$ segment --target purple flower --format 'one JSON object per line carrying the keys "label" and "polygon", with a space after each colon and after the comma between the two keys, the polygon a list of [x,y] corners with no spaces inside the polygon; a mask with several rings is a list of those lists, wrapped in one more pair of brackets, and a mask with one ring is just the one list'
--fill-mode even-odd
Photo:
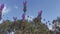
{"label": "purple flower", "polygon": [[38,12],[38,16],[41,16],[42,14],[42,10]]}
{"label": "purple flower", "polygon": [[2,10],[4,8],[4,4],[0,4],[0,10]]}
{"label": "purple flower", "polygon": [[25,1],[23,3],[25,6],[27,2]]}
{"label": "purple flower", "polygon": [[25,18],[25,13],[23,13],[22,16],[22,20],[26,19]]}
{"label": "purple flower", "polygon": [[13,17],[14,21],[16,21],[17,17]]}

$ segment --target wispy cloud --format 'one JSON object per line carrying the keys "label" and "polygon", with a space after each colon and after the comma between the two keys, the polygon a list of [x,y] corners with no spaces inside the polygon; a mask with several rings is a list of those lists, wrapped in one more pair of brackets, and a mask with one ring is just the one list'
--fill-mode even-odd
{"label": "wispy cloud", "polygon": [[10,8],[5,5],[3,11],[2,9],[2,14],[8,13],[10,10]]}
{"label": "wispy cloud", "polygon": [[18,9],[18,6],[15,5],[14,8],[17,9]]}
{"label": "wispy cloud", "polygon": [[32,21],[34,17],[32,16],[28,16],[30,17],[26,16],[26,18],[28,21]]}
{"label": "wispy cloud", "polygon": [[3,23],[3,20],[0,20],[0,24]]}
{"label": "wispy cloud", "polygon": [[[10,10],[10,8],[5,5],[2,11],[2,15],[3,15],[9,12]],[[3,19],[1,19],[0,22],[1,24],[3,21]]]}

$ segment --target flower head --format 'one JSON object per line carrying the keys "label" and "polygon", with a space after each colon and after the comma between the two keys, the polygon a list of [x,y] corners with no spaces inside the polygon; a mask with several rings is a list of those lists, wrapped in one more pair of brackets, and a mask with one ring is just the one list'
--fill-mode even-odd
{"label": "flower head", "polygon": [[41,16],[42,14],[42,10],[38,12],[38,16]]}
{"label": "flower head", "polygon": [[22,16],[22,20],[26,19],[25,18],[25,13],[23,13]]}
{"label": "flower head", "polygon": [[3,10],[4,6],[4,4],[0,4],[0,10]]}

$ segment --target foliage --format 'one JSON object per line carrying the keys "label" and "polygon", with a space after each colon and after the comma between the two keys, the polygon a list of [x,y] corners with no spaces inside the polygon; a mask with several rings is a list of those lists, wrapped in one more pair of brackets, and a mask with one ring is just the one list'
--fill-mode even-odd
{"label": "foliage", "polygon": [[[42,34],[48,34],[49,32],[47,31],[48,30],[47,28],[46,25],[43,25],[41,22],[38,22],[38,23],[34,23],[34,21],[31,22],[29,22],[26,19],[24,23],[25,25],[24,26],[25,26],[25,29],[24,30],[21,30],[21,27],[20,24],[21,24],[21,20],[17,20],[16,23],[13,23],[12,21],[9,20],[3,21],[3,23],[2,24],[0,24],[0,29],[1,31],[0,32],[3,33],[2,31],[7,32],[9,29],[10,31],[14,31],[15,32],[15,34],[17,33],[17,34],[19,34],[24,32],[30,32],[33,33],[33,32],[38,32]],[[35,25],[33,26],[33,25]],[[34,24],[33,23],[34,23]],[[36,28],[37,27],[37,28]]]}

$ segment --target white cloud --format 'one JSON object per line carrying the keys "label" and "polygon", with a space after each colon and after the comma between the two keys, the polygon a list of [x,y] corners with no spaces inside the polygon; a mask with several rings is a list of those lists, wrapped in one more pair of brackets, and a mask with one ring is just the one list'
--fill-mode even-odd
{"label": "white cloud", "polygon": [[18,9],[18,6],[15,5],[14,8],[17,9]]}
{"label": "white cloud", "polygon": [[50,25],[49,30],[52,30],[52,26],[51,27]]}
{"label": "white cloud", "polygon": [[34,17],[32,16],[28,16],[30,17],[26,16],[26,18],[28,21],[32,21]]}
{"label": "white cloud", "polygon": [[[9,12],[11,10],[5,5],[2,11],[2,15],[3,15]],[[1,19],[0,22],[1,24],[3,21],[3,19]]]}
{"label": "white cloud", "polygon": [[7,13],[11,10],[6,6],[5,5],[2,11],[2,15],[3,14]]}
{"label": "white cloud", "polygon": [[0,20],[0,24],[3,23],[3,20]]}

